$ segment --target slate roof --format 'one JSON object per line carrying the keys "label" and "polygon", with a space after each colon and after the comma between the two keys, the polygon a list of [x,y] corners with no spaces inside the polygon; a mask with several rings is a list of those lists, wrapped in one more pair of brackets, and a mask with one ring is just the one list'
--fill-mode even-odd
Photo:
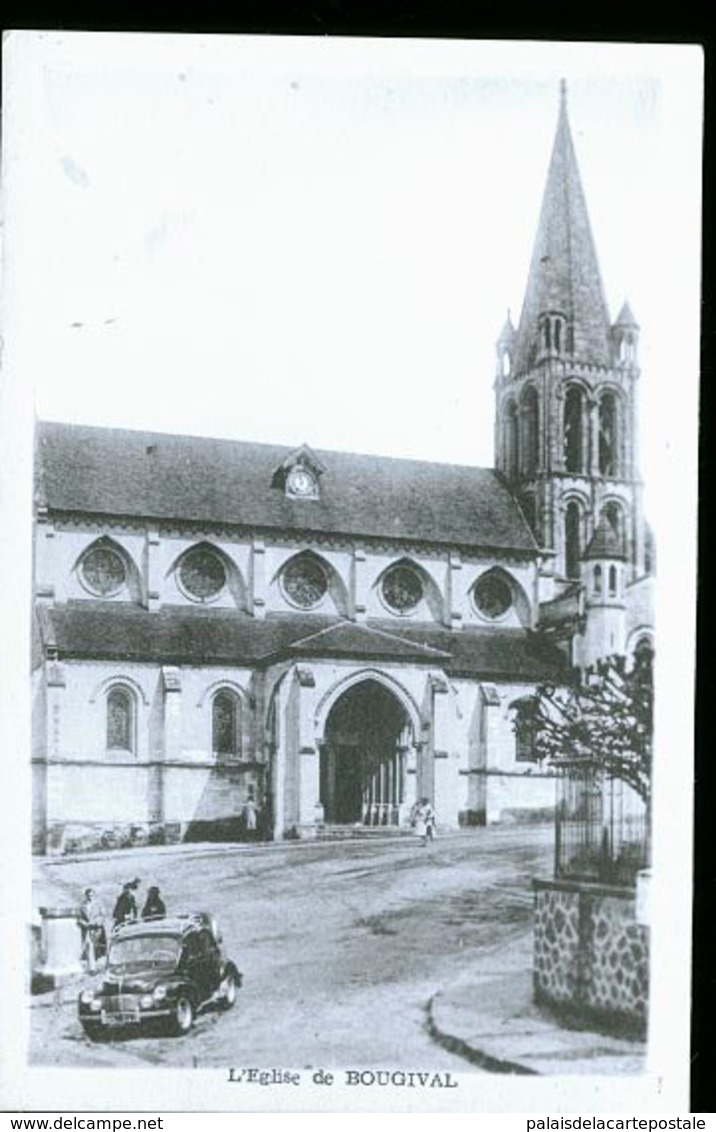
{"label": "slate roof", "polygon": [[573,357],[582,362],[607,366],[611,365],[611,340],[609,316],[568,119],[565,92],[563,87],[558,122],[541,209],[520,322],[518,327],[512,371],[515,377],[531,369],[531,349],[537,337],[539,314],[549,311],[562,312],[573,329],[574,340]]}
{"label": "slate roof", "polygon": [[583,555],[583,560],[604,559],[626,559],[627,556],[623,538],[612,526],[606,517],[602,516]]}
{"label": "slate roof", "polygon": [[451,546],[536,553],[536,543],[521,511],[501,477],[490,469],[331,451],[315,453],[326,469],[320,480],[320,500],[290,498],[271,480],[293,450],[284,446],[44,422],[38,428],[36,492],[39,503],[55,511],[141,518],[147,520],[189,520],[206,525],[239,525],[263,530],[278,528],[307,534],[323,533],[446,544]]}
{"label": "slate roof", "polygon": [[237,611],[170,606],[154,612],[126,603],[77,601],[61,606],[39,606],[38,613],[42,645],[56,649],[59,659],[84,659],[183,665],[221,664],[263,666],[285,659],[338,658],[393,660],[443,668],[451,674],[484,678],[519,680],[557,679],[567,673],[561,653],[533,632],[511,629],[465,629],[455,632],[436,626],[395,626],[382,623],[357,624],[343,619],[307,614],[276,614],[259,621]]}

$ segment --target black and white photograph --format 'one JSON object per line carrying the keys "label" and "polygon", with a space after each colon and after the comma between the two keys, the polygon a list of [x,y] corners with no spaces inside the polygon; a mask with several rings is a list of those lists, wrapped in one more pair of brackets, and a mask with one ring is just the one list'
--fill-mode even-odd
{"label": "black and white photograph", "polygon": [[3,622],[4,833],[9,874],[3,901],[6,1101],[24,1108],[496,1111],[615,1109],[678,1111],[688,1105],[699,282],[702,57],[694,46],[51,32],[11,32],[5,42],[3,149],[3,370],[0,400]]}

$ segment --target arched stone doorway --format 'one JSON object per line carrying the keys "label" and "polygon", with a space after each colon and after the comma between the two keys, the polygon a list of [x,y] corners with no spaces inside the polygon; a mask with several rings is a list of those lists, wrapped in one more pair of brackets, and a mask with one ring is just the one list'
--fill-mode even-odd
{"label": "arched stone doorway", "polygon": [[346,690],[331,707],[326,723],[320,759],[320,795],[326,822],[340,824],[399,825],[409,803],[407,785],[408,759],[413,741],[411,724],[406,711],[394,694],[376,680],[368,678]]}

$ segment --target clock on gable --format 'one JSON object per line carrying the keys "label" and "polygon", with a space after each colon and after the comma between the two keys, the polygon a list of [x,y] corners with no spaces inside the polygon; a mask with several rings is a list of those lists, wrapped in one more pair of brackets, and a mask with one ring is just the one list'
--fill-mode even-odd
{"label": "clock on gable", "polygon": [[307,445],[302,445],[300,448],[291,452],[275,471],[271,486],[282,488],[287,498],[306,500],[320,500],[320,487],[319,480],[326,467]]}
{"label": "clock on gable", "polygon": [[317,493],[317,486],[316,481],[312,473],[300,464],[290,470],[286,480],[286,491],[288,495],[304,497],[315,497]]}

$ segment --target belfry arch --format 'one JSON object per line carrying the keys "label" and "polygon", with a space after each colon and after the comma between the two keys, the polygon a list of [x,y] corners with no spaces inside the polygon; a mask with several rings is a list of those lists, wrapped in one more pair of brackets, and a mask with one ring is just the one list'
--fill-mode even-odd
{"label": "belfry arch", "polygon": [[409,765],[414,754],[416,738],[413,715],[402,698],[386,682],[367,674],[348,683],[329,702],[323,721],[323,737],[320,743],[320,799],[327,824],[359,824],[367,826],[396,826],[401,824],[415,799],[415,769]]}

